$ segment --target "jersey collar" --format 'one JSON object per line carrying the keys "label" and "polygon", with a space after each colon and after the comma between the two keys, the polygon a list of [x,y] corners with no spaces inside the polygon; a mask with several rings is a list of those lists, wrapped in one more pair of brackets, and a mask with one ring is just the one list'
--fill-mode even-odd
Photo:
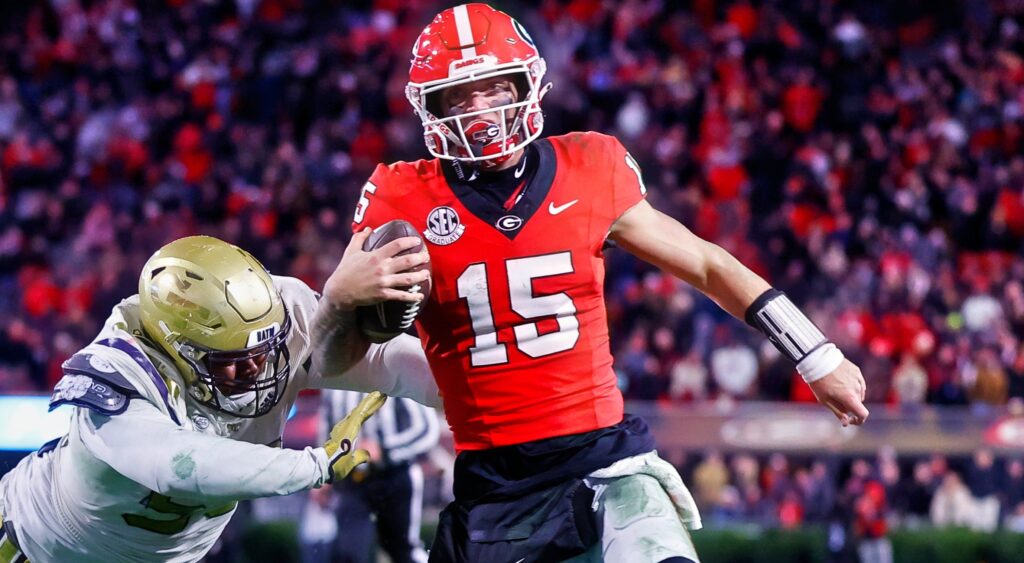
{"label": "jersey collar", "polygon": [[[521,197],[507,210],[499,203],[483,195],[473,183],[476,179],[469,181],[461,180],[454,166],[443,163],[441,168],[448,185],[466,209],[509,239],[513,240],[546,199],[553,183],[557,167],[557,163],[552,145],[547,139],[541,139],[532,144],[535,149],[530,156],[536,158],[535,170],[531,173],[534,163],[526,163],[527,169],[521,176],[529,178],[523,188]],[[510,178],[514,178],[518,166],[508,170]],[[511,216],[519,220],[507,219]]]}

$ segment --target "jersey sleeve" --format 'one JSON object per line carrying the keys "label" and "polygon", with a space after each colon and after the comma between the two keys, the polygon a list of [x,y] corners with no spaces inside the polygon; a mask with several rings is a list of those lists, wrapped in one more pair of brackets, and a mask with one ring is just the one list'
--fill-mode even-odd
{"label": "jersey sleeve", "polygon": [[608,157],[612,167],[610,214],[613,222],[623,214],[646,197],[646,189],[638,163],[619,141],[613,137],[608,137]]}
{"label": "jersey sleeve", "polygon": [[122,475],[151,490],[164,495],[203,500],[229,501],[289,494],[321,485],[328,478],[328,461],[323,448],[306,448],[300,451],[248,443],[217,436],[198,433],[176,425],[153,405],[145,401],[132,401],[125,413],[115,417],[105,416],[86,409],[78,409],[72,423],[87,451]]}
{"label": "jersey sleeve", "polygon": [[292,335],[289,336],[288,343],[293,369],[292,377],[296,379],[289,385],[307,386],[304,379],[306,371],[301,368],[312,352],[312,320],[315,313],[319,295],[298,278],[279,275],[273,275],[273,285],[278,289],[292,319]]}
{"label": "jersey sleeve", "polygon": [[393,207],[391,200],[393,189],[393,183],[392,174],[388,167],[379,164],[370,178],[363,186],[353,215],[352,230],[356,232],[368,227],[375,228],[390,220],[401,216]]}
{"label": "jersey sleeve", "polygon": [[438,388],[418,338],[405,334],[400,335],[382,344],[371,344],[364,358],[344,373],[330,377],[321,377],[311,376],[310,387],[329,389],[341,389],[365,392],[378,390],[392,396],[408,398],[427,406],[438,408],[441,404]]}

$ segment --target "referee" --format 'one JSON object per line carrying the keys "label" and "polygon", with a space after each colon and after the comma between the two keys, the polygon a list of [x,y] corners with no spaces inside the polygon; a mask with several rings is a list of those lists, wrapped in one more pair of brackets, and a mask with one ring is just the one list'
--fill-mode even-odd
{"label": "referee", "polygon": [[[438,444],[439,425],[436,411],[411,400],[392,397],[362,426],[357,446],[370,452],[371,460],[358,468],[346,479],[340,480],[333,486],[339,497],[337,512],[338,532],[332,561],[348,563],[368,563],[376,561],[372,539],[375,525],[379,545],[390,557],[394,563],[427,562],[427,555],[420,539],[423,493],[423,474],[417,459]],[[322,394],[321,415],[321,432],[325,434],[338,421],[354,409],[365,394],[353,391],[323,390]]]}

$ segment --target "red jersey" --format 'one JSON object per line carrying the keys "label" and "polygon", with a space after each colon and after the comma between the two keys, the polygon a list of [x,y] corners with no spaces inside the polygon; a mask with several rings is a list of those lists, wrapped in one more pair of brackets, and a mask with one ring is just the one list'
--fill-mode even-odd
{"label": "red jersey", "polygon": [[432,292],[416,323],[426,355],[437,382],[458,450],[476,450],[589,431],[617,424],[623,417],[623,400],[613,372],[603,291],[604,273],[603,244],[613,222],[644,197],[645,191],[636,163],[615,138],[596,133],[577,133],[535,141],[536,151],[527,153],[536,169],[511,208],[489,200],[455,176],[455,168],[435,160],[379,165],[362,191],[352,228],[376,227],[392,219],[406,219],[424,235],[431,258]]}

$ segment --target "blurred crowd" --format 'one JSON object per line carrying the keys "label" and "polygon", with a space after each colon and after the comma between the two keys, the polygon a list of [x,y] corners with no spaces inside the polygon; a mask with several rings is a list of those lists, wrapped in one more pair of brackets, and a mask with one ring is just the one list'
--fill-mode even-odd
{"label": "blurred crowd", "polygon": [[[715,241],[790,294],[866,373],[869,402],[999,405],[1024,393],[1024,242],[1024,61],[1021,57],[1024,8],[1019,2],[741,2],[694,2],[685,13],[663,13],[658,3],[633,3],[611,16],[607,50],[593,49],[587,65],[580,65],[579,49],[569,67],[586,73],[589,87],[608,84],[612,125],[642,163],[656,205],[679,217],[702,237]],[[813,400],[785,360],[759,337],[674,281],[627,257],[618,257],[612,271],[630,271],[612,279],[619,366],[629,394],[635,398],[681,400],[714,397]],[[658,32],[643,34],[631,26],[637,19],[650,22]],[[595,80],[609,64],[608,80]]]}
{"label": "blurred crowd", "polygon": [[[1013,0],[777,1],[544,0],[494,3],[521,20],[538,42],[556,88],[544,99],[548,134],[594,129],[617,135],[641,164],[653,204],[725,248],[786,292],[865,370],[869,402],[999,405],[1024,394],[1024,170],[1024,4]],[[378,161],[425,157],[420,126],[404,97],[410,46],[439,3],[425,0],[52,0],[0,4],[0,392],[44,392],[59,378],[60,362],[91,339],[114,303],[135,291],[139,266],[163,242],[195,232],[219,236],[249,249],[276,273],[294,275],[318,287],[342,253],[358,191]],[[608,300],[621,385],[630,398],[681,401],[721,398],[811,400],[792,368],[764,339],[682,284],[617,250],[609,251]]]}
{"label": "blurred crowd", "polygon": [[700,507],[705,521],[712,527],[748,524],[793,529],[810,524],[829,525],[834,523],[847,524],[855,537],[882,537],[891,528],[908,528],[958,526],[988,532],[1001,528],[1024,533],[1024,461],[1018,458],[997,459],[990,449],[978,449],[969,459],[952,461],[939,454],[915,459],[901,458],[890,448],[882,448],[875,459],[794,458],[777,453],[761,458],[744,452],[727,456],[712,450],[684,465],[683,473]]}
{"label": "blurred crowd", "polygon": [[893,561],[890,531],[958,527],[986,533],[1004,530],[1024,534],[1024,462],[1019,458],[997,459],[991,450],[979,449],[967,460],[951,460],[940,454],[919,458],[898,458],[894,449],[883,447],[874,459],[857,458],[841,462],[831,458],[795,459],[777,453],[760,458],[743,452],[727,456],[712,450],[683,470],[708,527],[799,529],[815,525],[825,530],[832,561]]}

